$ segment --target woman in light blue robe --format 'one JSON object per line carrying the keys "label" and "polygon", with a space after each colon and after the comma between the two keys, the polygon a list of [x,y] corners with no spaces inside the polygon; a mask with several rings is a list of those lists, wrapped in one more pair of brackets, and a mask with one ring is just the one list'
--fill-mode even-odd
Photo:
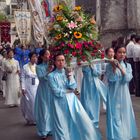
{"label": "woman in light blue robe", "polygon": [[40,51],[39,61],[39,65],[37,65],[36,70],[37,75],[39,80],[39,83],[36,96],[35,103],[35,107],[34,112],[36,123],[37,131],[38,135],[44,138],[49,134],[50,134],[52,130],[51,117],[51,108],[52,110],[51,103],[51,97],[50,90],[48,84],[48,64],[47,62],[49,58],[50,54],[47,50],[44,49]]}
{"label": "woman in light blue robe", "polygon": [[53,113],[53,132],[54,140],[101,140],[101,137],[99,131],[95,128],[87,114],[81,104],[79,100],[74,93],[75,88],[76,90],[76,85],[75,80],[72,73],[68,73],[68,75],[66,75],[66,70],[64,69],[65,59],[63,55],[59,54],[56,58],[55,60],[56,70],[49,74],[48,79],[49,79],[49,83],[53,97],[52,101]]}
{"label": "woman in light blue robe", "polygon": [[99,123],[100,107],[100,99],[102,98],[105,103],[106,101],[107,89],[103,82],[99,79],[99,75],[100,77],[102,73],[101,68],[101,64],[99,63],[100,64],[95,64],[92,66],[84,66],[82,70],[83,72],[83,76],[81,92],[81,102],[83,106],[93,123],[97,128],[99,127]]}
{"label": "woman in light blue robe", "polygon": [[126,51],[124,47],[123,46],[121,47],[116,48],[116,57],[118,61],[114,61],[114,63],[107,65],[106,70],[106,72],[108,80],[108,89],[107,108],[107,140],[131,140],[138,137],[136,124],[135,119],[135,117],[133,109],[130,95],[129,88],[128,86],[130,81],[132,78],[132,71],[131,66],[129,63],[125,63],[124,60],[126,55]]}

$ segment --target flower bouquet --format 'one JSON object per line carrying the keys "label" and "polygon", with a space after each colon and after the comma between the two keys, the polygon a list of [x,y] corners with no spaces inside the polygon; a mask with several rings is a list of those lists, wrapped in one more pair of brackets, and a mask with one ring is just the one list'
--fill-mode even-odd
{"label": "flower bouquet", "polygon": [[79,66],[82,62],[89,62],[89,63],[94,59],[98,58],[102,58],[104,57],[104,53],[103,53],[101,44],[98,41],[98,33],[97,29],[96,22],[93,16],[91,16],[85,13],[84,12],[80,6],[77,6],[73,8],[73,9],[68,6],[65,4],[61,4],[54,7],[53,12],[54,13],[48,25],[48,35],[50,42],[50,50],[52,55],[54,55],[61,52],[65,55],[67,65],[70,66],[71,61],[73,57],[77,59],[76,61]]}

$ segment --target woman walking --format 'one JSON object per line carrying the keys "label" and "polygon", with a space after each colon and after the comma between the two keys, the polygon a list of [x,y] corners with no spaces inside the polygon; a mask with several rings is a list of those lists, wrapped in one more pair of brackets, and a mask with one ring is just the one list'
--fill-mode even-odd
{"label": "woman walking", "polygon": [[6,79],[5,78],[6,82],[6,85],[7,89],[6,87],[5,103],[7,105],[10,107],[18,106],[20,102],[20,97],[19,99],[20,91],[20,86],[19,75],[20,69],[18,61],[13,58],[14,56],[13,50],[11,49],[10,48],[7,52],[7,57],[8,57],[5,62],[4,65],[4,71],[6,72],[7,76],[5,77]]}
{"label": "woman walking", "polygon": [[131,66],[130,64],[125,62],[126,52],[126,50],[124,46],[120,46],[115,49],[115,56],[117,60],[113,61],[111,64],[107,65],[106,72],[107,77],[108,81],[108,89],[107,110],[107,140],[131,140],[138,137],[136,124],[135,119],[135,117],[132,105],[129,89],[128,85],[130,81],[132,78],[132,71]]}
{"label": "woman walking", "polygon": [[21,99],[21,109],[24,117],[27,123],[27,124],[32,125],[30,124],[35,124],[34,113],[34,105],[35,99],[37,88],[39,82],[36,74],[36,66],[37,58],[37,54],[33,52],[32,52],[29,54],[30,62],[23,66],[22,76],[21,77],[22,93],[23,95]]}
{"label": "woman walking", "polygon": [[106,104],[107,87],[106,89],[106,87],[102,81],[98,78],[100,77],[102,73],[101,69],[101,65],[100,63],[98,64],[94,64],[91,66],[87,66],[83,67],[82,72],[83,70],[83,76],[81,92],[81,102],[83,106],[93,123],[98,129],[99,126],[99,121],[100,111],[101,97]]}
{"label": "woman walking", "polygon": [[44,139],[48,136],[47,135],[51,133],[52,129],[51,121],[52,123],[51,116],[51,108],[52,110],[51,101],[51,97],[50,90],[48,84],[48,78],[49,68],[48,63],[50,55],[50,52],[48,50],[44,49],[40,51],[40,54],[38,60],[38,64],[36,70],[37,76],[39,80],[39,84],[37,90],[37,94],[36,94],[34,114],[35,116],[37,131],[38,135],[43,139]]}
{"label": "woman walking", "polygon": [[49,84],[51,89],[52,97],[52,107],[53,114],[52,112],[53,122],[53,132],[54,140],[101,140],[101,138],[100,134],[96,128],[94,126],[92,122],[88,116],[86,112],[82,106],[79,100],[74,93],[76,88],[76,83],[73,76],[72,72],[68,71],[67,72],[64,68],[65,63],[65,59],[64,55],[60,54],[58,54],[55,58],[55,64],[56,68],[53,72],[49,74],[48,79],[49,77]]}

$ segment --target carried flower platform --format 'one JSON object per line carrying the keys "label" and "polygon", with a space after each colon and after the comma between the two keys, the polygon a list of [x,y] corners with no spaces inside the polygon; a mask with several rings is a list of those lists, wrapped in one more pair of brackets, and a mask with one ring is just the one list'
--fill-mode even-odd
{"label": "carried flower platform", "polygon": [[92,17],[84,12],[80,6],[76,6],[76,7],[72,9],[66,5],[65,4],[61,4],[54,7],[53,13],[54,11],[54,15],[51,19],[48,28],[48,36],[50,40],[50,50],[52,55],[54,55],[58,53],[62,53],[65,55],[66,61],[68,66],[70,66],[71,62],[73,59],[73,57],[76,58],[76,62],[79,66],[82,62],[90,63],[95,59],[100,58],[104,58],[104,52],[101,44],[99,43],[98,38],[99,35],[97,29],[96,22],[93,16]]}

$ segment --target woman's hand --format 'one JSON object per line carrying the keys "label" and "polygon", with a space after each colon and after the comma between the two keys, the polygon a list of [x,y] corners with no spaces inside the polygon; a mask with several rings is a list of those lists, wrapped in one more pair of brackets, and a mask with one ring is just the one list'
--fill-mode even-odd
{"label": "woman's hand", "polygon": [[24,97],[26,93],[25,89],[22,89],[22,94]]}
{"label": "woman's hand", "polygon": [[76,95],[79,95],[80,94],[78,90],[77,91],[77,87],[74,91],[75,96]]}
{"label": "woman's hand", "polygon": [[113,71],[115,74],[117,66],[119,62],[117,61],[119,60],[113,59],[115,60],[110,60],[111,66],[112,64]]}
{"label": "woman's hand", "polygon": [[73,69],[71,67],[67,67],[69,68],[66,68],[66,75],[69,80],[70,78],[73,74]]}
{"label": "woman's hand", "polygon": [[121,72],[123,76],[124,75],[127,73],[125,71],[119,63],[118,66],[117,66]]}
{"label": "woman's hand", "polygon": [[19,74],[20,74],[20,71],[18,69],[16,73]]}
{"label": "woman's hand", "polygon": [[117,67],[121,72],[123,76],[124,74],[125,76],[125,71],[124,70],[120,64],[118,60],[114,59],[116,60],[113,60],[113,64],[112,65],[115,70],[116,70]]}

